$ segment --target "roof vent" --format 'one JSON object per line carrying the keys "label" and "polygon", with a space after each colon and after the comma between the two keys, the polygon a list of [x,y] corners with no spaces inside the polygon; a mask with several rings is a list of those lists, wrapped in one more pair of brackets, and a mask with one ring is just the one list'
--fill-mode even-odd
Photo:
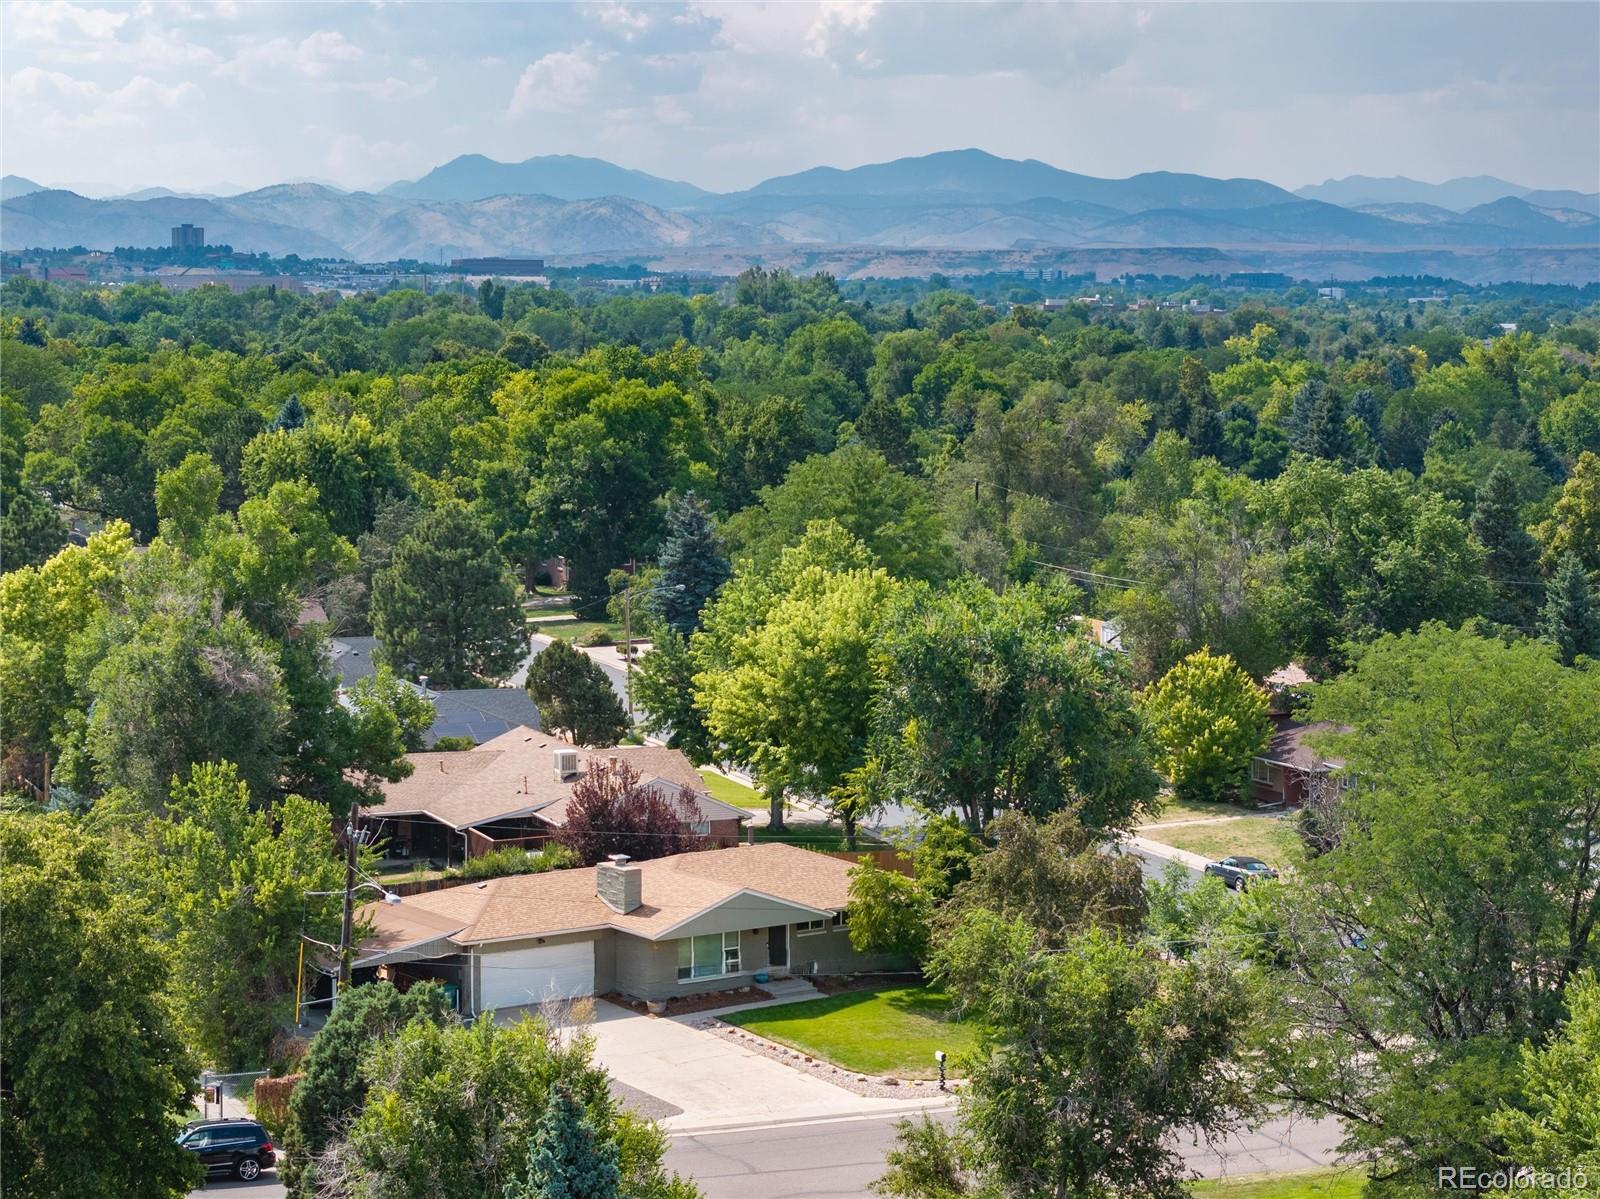
{"label": "roof vent", "polygon": [[553,751],[552,757],[555,777],[559,780],[565,780],[579,773],[578,754],[576,749],[570,748],[564,748]]}

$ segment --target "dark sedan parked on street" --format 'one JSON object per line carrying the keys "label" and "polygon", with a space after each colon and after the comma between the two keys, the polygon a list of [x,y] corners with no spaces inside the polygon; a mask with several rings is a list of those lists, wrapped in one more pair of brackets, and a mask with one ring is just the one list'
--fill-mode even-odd
{"label": "dark sedan parked on street", "polygon": [[275,1150],[263,1126],[256,1121],[239,1118],[201,1121],[188,1125],[178,1139],[179,1145],[198,1155],[208,1175],[215,1172],[227,1172],[244,1181],[254,1180],[275,1162]]}
{"label": "dark sedan parked on street", "polygon": [[1204,875],[1221,878],[1229,889],[1242,889],[1257,881],[1278,878],[1278,872],[1259,859],[1249,856],[1235,855],[1207,864],[1204,869]]}

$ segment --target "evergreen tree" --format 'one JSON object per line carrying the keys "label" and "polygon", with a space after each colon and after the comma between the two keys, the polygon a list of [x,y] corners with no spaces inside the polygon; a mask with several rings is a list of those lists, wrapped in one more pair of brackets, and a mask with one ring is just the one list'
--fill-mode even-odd
{"label": "evergreen tree", "polygon": [[291,394],[283,403],[274,419],[268,426],[269,431],[291,431],[303,427],[306,422],[307,414],[297,394]]}
{"label": "evergreen tree", "polygon": [[1471,532],[1485,551],[1484,570],[1493,583],[1485,616],[1499,623],[1523,627],[1532,627],[1537,605],[1537,590],[1527,584],[1538,579],[1538,546],[1519,518],[1516,482],[1504,463],[1496,466],[1479,492],[1477,505],[1471,519]]}
{"label": "evergreen tree", "polygon": [[1349,415],[1355,418],[1366,430],[1381,459],[1382,455],[1383,439],[1382,418],[1383,404],[1375,392],[1369,388],[1362,388],[1355,393],[1350,404]]}
{"label": "evergreen tree", "polygon": [[619,1199],[621,1180],[620,1155],[615,1141],[599,1139],[593,1122],[574,1099],[568,1087],[557,1082],[550,1087],[549,1101],[529,1146],[527,1181],[507,1187],[506,1199]]}
{"label": "evergreen tree", "polygon": [[526,652],[527,642],[517,589],[491,534],[465,505],[456,500],[424,516],[395,550],[390,564],[374,576],[371,597],[372,625],[392,668],[409,677],[426,674],[435,686],[460,687],[508,675]]}
{"label": "evergreen tree", "polygon": [[1542,437],[1537,417],[1529,416],[1523,427],[1516,447],[1531,453],[1537,467],[1557,483],[1564,483],[1568,473],[1560,457]]}
{"label": "evergreen tree", "polygon": [[525,686],[540,712],[542,728],[568,731],[575,744],[596,746],[616,744],[628,729],[628,720],[609,678],[601,667],[566,641],[558,639],[530,661]]}
{"label": "evergreen tree", "polygon": [[1344,402],[1337,392],[1330,389],[1321,389],[1313,405],[1298,448],[1312,456],[1333,461],[1345,461],[1350,457],[1351,445]]}
{"label": "evergreen tree", "polygon": [[1320,380],[1309,380],[1298,388],[1292,398],[1290,408],[1283,421],[1284,431],[1294,449],[1307,452],[1304,447],[1315,411],[1326,387]]}
{"label": "evergreen tree", "polygon": [[691,492],[670,503],[665,517],[666,533],[659,557],[659,585],[653,595],[653,606],[664,622],[677,633],[686,637],[698,627],[701,610],[729,578],[731,571],[712,517],[706,504]]}
{"label": "evergreen tree", "polygon": [[9,571],[25,566],[37,566],[47,560],[67,543],[68,530],[56,507],[32,488],[21,488],[8,498],[3,518],[0,518],[0,571]]}
{"label": "evergreen tree", "polygon": [[507,291],[504,285],[497,283],[491,279],[484,279],[478,290],[479,307],[484,316],[496,321],[502,319]]}
{"label": "evergreen tree", "polygon": [[1546,601],[1540,618],[1539,629],[1541,639],[1554,645],[1564,665],[1571,665],[1579,654],[1600,658],[1600,610],[1581,562],[1576,554],[1569,552],[1562,559],[1546,590]]}

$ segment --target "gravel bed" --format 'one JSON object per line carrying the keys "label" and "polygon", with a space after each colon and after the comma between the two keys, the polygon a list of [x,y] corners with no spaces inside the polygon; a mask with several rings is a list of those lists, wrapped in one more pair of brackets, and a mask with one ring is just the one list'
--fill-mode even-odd
{"label": "gravel bed", "polygon": [[[779,1044],[713,1017],[707,1017],[694,1023],[696,1027],[733,1040],[743,1047],[815,1076],[861,1096],[880,1098],[897,1098],[909,1100],[938,1098],[941,1094],[936,1080],[909,1080],[862,1074],[844,1069],[795,1049]],[[952,1079],[947,1093],[953,1094],[957,1084]]]}

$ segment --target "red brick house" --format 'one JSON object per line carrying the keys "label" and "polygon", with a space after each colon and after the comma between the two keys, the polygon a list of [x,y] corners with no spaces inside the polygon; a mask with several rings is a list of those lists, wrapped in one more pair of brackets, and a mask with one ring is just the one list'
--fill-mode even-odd
{"label": "red brick house", "polygon": [[1285,714],[1274,714],[1274,730],[1268,747],[1251,761],[1251,779],[1253,795],[1259,806],[1301,807],[1308,792],[1320,780],[1325,780],[1345,765],[1341,759],[1325,757],[1307,743],[1321,733],[1349,731],[1348,727],[1330,722],[1300,722]]}

